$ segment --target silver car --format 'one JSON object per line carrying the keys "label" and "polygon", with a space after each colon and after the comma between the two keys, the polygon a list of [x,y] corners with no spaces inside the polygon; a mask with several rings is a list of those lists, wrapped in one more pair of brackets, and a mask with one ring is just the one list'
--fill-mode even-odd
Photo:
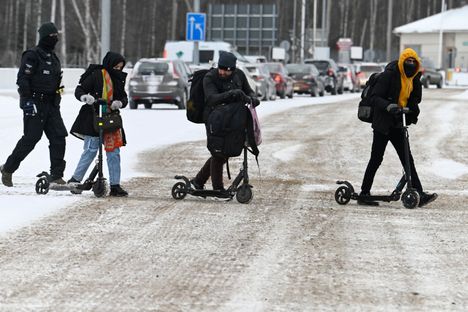
{"label": "silver car", "polygon": [[145,108],[150,109],[153,104],[162,103],[167,103],[176,105],[180,109],[185,109],[188,96],[189,84],[189,78],[191,74],[190,70],[184,62],[179,60],[155,59],[140,59],[134,66],[129,82],[129,105],[131,109],[136,109],[139,104],[144,104]]}
{"label": "silver car", "polygon": [[262,100],[276,100],[276,85],[267,68],[264,64],[260,63],[250,64],[245,65],[245,67],[256,82],[258,92],[258,97]]}

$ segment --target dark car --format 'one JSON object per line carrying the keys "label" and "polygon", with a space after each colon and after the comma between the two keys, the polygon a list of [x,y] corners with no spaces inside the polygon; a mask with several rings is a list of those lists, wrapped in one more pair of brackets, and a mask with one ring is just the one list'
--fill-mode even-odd
{"label": "dark car", "polygon": [[312,64],[287,64],[286,67],[289,73],[289,76],[294,79],[294,92],[301,94],[306,93],[312,96],[324,96],[324,84],[319,72],[316,67]]}
{"label": "dark car", "polygon": [[344,74],[340,71],[338,66],[334,60],[330,59],[325,59],[321,60],[317,59],[306,59],[304,62],[307,64],[313,64],[319,71],[324,80],[325,90],[333,95],[342,94],[344,89],[343,83],[344,79]]}
{"label": "dark car", "polygon": [[271,76],[276,84],[276,91],[278,96],[283,99],[287,96],[292,99],[294,93],[293,86],[293,82],[294,82],[292,78],[288,76],[288,72],[282,63],[264,63],[270,72]]}
{"label": "dark car", "polygon": [[428,88],[430,84],[435,84],[438,88],[442,88],[443,82],[443,77],[441,73],[437,71],[437,70],[434,65],[434,64],[431,60],[426,58],[422,58],[421,61],[421,84],[426,88]]}
{"label": "dark car", "polygon": [[190,70],[184,62],[179,60],[155,59],[140,59],[134,66],[129,82],[129,105],[131,109],[136,109],[139,104],[144,104],[145,108],[150,109],[154,103],[164,103],[175,104],[180,109],[185,109],[189,87],[189,77],[191,74]]}

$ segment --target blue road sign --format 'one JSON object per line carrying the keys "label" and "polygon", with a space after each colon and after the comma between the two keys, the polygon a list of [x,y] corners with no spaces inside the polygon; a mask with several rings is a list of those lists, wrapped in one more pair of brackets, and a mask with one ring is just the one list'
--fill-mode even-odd
{"label": "blue road sign", "polygon": [[205,41],[206,19],[206,14],[200,13],[189,12],[186,16],[187,16],[186,27],[186,41]]}

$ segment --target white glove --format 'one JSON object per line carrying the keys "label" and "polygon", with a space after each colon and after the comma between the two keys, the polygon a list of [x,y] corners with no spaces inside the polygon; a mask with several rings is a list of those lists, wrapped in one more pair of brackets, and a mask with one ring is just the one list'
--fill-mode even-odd
{"label": "white glove", "polygon": [[123,105],[121,101],[117,100],[116,100],[112,102],[111,106],[111,110],[115,110],[120,109]]}
{"label": "white glove", "polygon": [[85,94],[80,97],[80,101],[90,105],[94,103],[95,102],[95,98],[92,96],[88,94]]}

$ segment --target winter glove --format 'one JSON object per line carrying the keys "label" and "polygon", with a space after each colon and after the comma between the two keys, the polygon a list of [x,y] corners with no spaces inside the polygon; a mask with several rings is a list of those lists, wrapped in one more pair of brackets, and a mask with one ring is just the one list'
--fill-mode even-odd
{"label": "winter glove", "polygon": [[389,112],[391,114],[396,116],[400,114],[401,112],[400,106],[398,104],[392,103],[386,107],[387,112]]}
{"label": "winter glove", "polygon": [[255,107],[257,107],[260,103],[260,102],[257,97],[253,96],[251,96],[250,99],[251,104]]}
{"label": "winter glove", "polygon": [[35,116],[37,113],[37,109],[34,101],[32,100],[25,100],[24,102],[23,100],[21,107],[23,111],[25,116]]}
{"label": "winter glove", "polygon": [[80,97],[80,101],[90,105],[94,103],[95,102],[95,98],[92,96],[88,94],[85,94]]}
{"label": "winter glove", "polygon": [[229,91],[229,96],[232,100],[237,101],[239,101],[245,98],[246,97],[245,93],[241,90],[240,89],[237,89]]}
{"label": "winter glove", "polygon": [[112,109],[110,110],[116,110],[122,108],[123,105],[121,101],[117,100],[113,101],[110,108]]}

